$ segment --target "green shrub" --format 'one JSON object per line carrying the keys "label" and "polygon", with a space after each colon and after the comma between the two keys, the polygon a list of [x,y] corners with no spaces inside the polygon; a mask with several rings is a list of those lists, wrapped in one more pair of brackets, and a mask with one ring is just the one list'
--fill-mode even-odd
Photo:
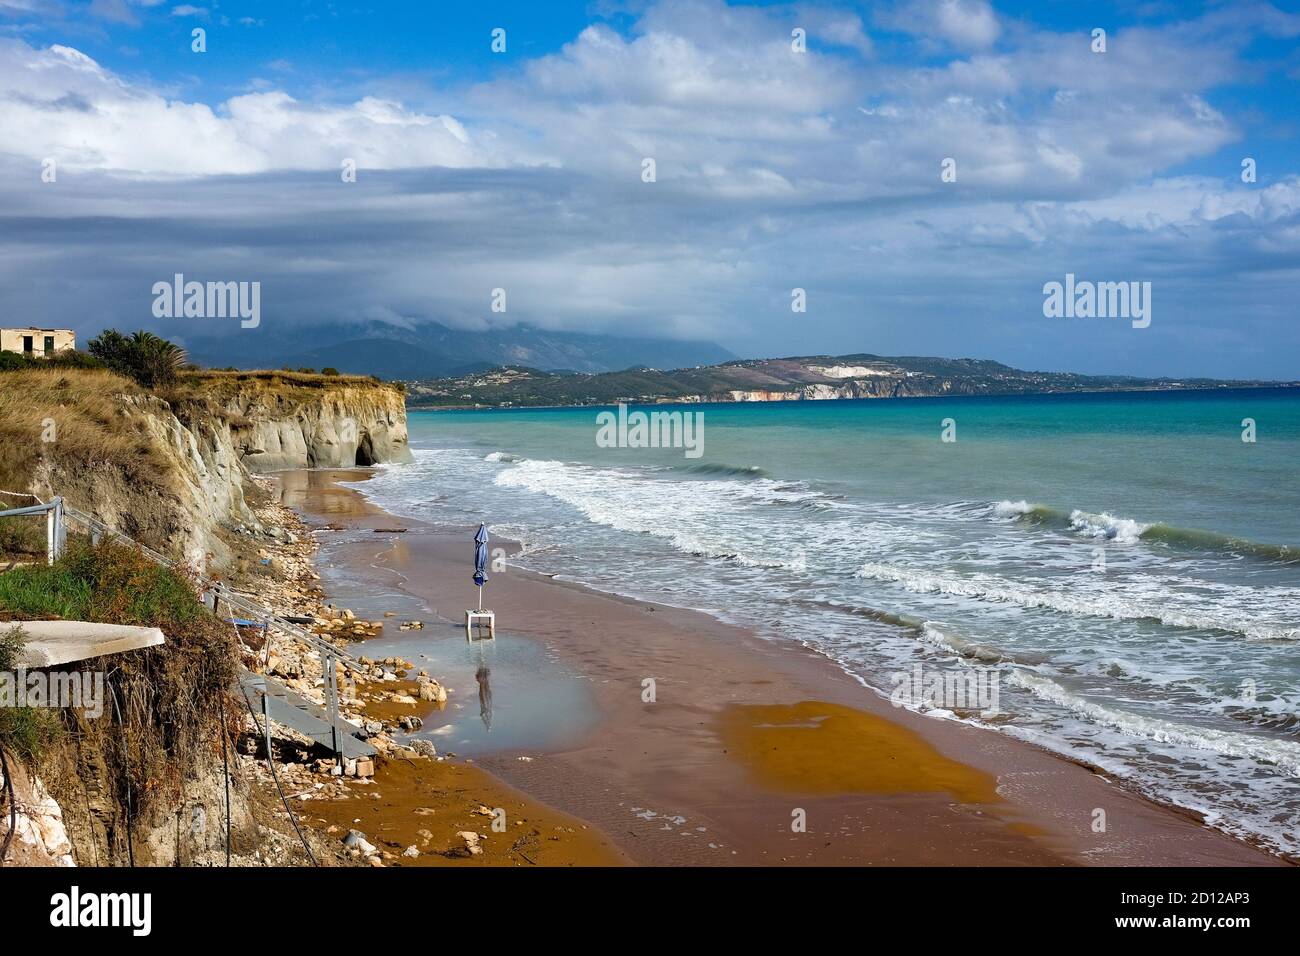
{"label": "green shrub", "polygon": [[106,367],[103,362],[91,354],[75,350],[66,350],[55,353],[48,358],[28,355],[11,351],[0,352],[0,372],[33,369],[64,368],[97,369]]}
{"label": "green shrub", "polygon": [[207,612],[196,598],[192,583],[128,548],[112,545],[94,547],[72,540],[65,556],[51,566],[28,566],[0,575],[0,607],[17,614],[144,626],[188,624]]}
{"label": "green shrub", "polygon": [[138,331],[127,337],[113,329],[106,329],[88,344],[88,350],[111,370],[130,377],[147,389],[174,383],[179,372],[185,369],[188,356],[183,348],[150,332]]}
{"label": "green shrub", "polygon": [[[37,760],[62,731],[57,712],[47,708],[37,708],[0,706],[0,744],[12,755],[29,764]],[[0,646],[0,672],[15,672],[19,667],[23,647],[27,640],[27,634],[18,626],[0,625]]]}

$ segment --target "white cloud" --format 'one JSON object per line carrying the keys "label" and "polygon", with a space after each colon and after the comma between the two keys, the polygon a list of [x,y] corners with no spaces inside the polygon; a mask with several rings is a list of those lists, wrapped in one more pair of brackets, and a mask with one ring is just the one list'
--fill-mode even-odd
{"label": "white cloud", "polygon": [[368,97],[344,106],[305,104],[278,90],[233,97],[215,111],[205,104],[173,100],[126,83],[77,50],[58,45],[39,51],[19,41],[0,39],[0,98],[5,101],[0,123],[0,141],[34,159],[53,157],[70,169],[104,169],[151,175],[245,174],[283,168],[337,168],[346,156],[369,168],[495,165],[489,151],[477,149],[462,125],[452,118],[411,112],[399,104]]}
{"label": "white cloud", "polygon": [[911,33],[924,40],[944,42],[963,50],[988,48],[997,40],[1001,33],[1001,28],[997,15],[986,0],[911,0],[883,10],[878,16],[880,21],[888,27]]}
{"label": "white cloud", "polygon": [[[478,85],[437,89],[437,107],[420,108],[417,93],[373,92],[342,103],[289,93],[312,82],[307,61],[219,104],[179,99],[113,73],[72,47],[0,42],[0,207],[27,224],[0,273],[0,306],[31,308],[40,275],[77,269],[90,303],[119,301],[103,290],[125,282],[100,263],[105,243],[130,249],[131,284],[175,267],[264,276],[285,322],[378,313],[472,324],[499,320],[484,313],[484,289],[509,285],[513,320],[557,327],[720,337],[744,353],[777,350],[743,341],[790,341],[788,290],[795,285],[818,289],[814,331],[827,348],[885,350],[922,338],[943,353],[991,354],[976,347],[1012,316],[1034,315],[1043,278],[1070,270],[1126,278],[1162,277],[1162,302],[1184,301],[1191,325],[1224,288],[1240,287],[1237,312],[1270,317],[1282,261],[1300,256],[1300,186],[1294,178],[1246,189],[1231,165],[1219,179],[1168,176],[1181,163],[1215,154],[1242,133],[1216,105],[1215,87],[1250,79],[1241,57],[1251,29],[1217,20],[1114,32],[1105,58],[1089,53],[1086,32],[1064,34],[998,21],[984,4],[921,3],[893,10],[920,43],[939,38],[948,52],[915,59],[879,56],[857,16],[812,8],[737,8],[706,0],[670,0],[649,7],[628,31],[592,24],[555,53],[524,61]],[[49,155],[61,161],[57,192],[34,191],[32,169]],[[1117,370],[1099,343],[1073,342],[1096,370]],[[360,186],[339,184],[337,170],[346,156],[362,167]],[[793,53],[788,34],[798,24],[810,31],[808,53]],[[940,182],[940,160],[957,159],[957,183]],[[641,183],[641,160],[657,161],[658,183]],[[46,223],[48,196],[58,196],[60,221]],[[1186,347],[1157,329],[1158,348]],[[1250,273],[1250,284],[1215,280]],[[1263,17],[1279,33],[1290,23]]]}

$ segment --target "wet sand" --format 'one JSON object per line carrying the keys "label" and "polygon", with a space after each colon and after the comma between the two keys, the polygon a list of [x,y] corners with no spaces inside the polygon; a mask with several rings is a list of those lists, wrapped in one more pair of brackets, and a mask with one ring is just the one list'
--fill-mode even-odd
{"label": "wet sand", "polygon": [[[348,780],[350,799],[300,803],[300,820],[341,840],[352,828],[364,832],[368,841],[383,852],[385,865],[408,867],[449,866],[624,866],[629,860],[606,837],[578,820],[532,800],[471,764],[382,758],[371,781]],[[471,854],[460,832],[478,833],[481,854]],[[420,855],[409,858],[402,853],[414,845]]]}
{"label": "wet sand", "polygon": [[[615,597],[511,567],[492,575],[484,599],[497,614],[498,638],[486,646],[466,644],[461,616],[475,596],[470,579],[471,528],[452,536],[383,512],[335,481],[364,481],[363,471],[286,472],[280,475],[283,499],[314,527],[348,529],[321,532],[321,572],[332,597],[374,619],[388,609],[427,622],[421,631],[397,632],[395,623],[375,644],[416,661],[453,690],[454,716],[425,726],[442,753],[451,740],[491,774],[542,804],[583,821],[635,863],[738,865],[1271,865],[1285,861],[1205,826],[1192,815],[1151,802],[1095,771],[999,733],[896,709],[822,656],[795,645],[767,641],[701,613]],[[481,673],[491,670],[491,720],[483,720]],[[405,534],[369,530],[406,527]],[[1105,832],[1094,831],[1103,810]]]}

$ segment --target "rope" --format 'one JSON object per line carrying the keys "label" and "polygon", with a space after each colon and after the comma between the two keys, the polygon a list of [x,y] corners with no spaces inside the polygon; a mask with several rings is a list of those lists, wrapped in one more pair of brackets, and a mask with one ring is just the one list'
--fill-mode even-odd
{"label": "rope", "polygon": [[316,859],[298,823],[297,818],[288,802],[275,769],[275,763],[271,748],[269,734],[269,715],[267,732],[263,731],[262,726],[246,695],[244,695],[245,702],[257,730],[259,737],[267,737],[267,758],[272,777],[282,802],[294,828],[313,866],[321,865]]}
{"label": "rope", "polygon": [[0,864],[5,860],[16,831],[17,821],[17,803],[7,758],[4,747],[0,743],[0,771],[4,778],[3,789],[0,794],[6,797],[10,805],[9,822],[9,829],[0,848]]}
{"label": "rope", "polygon": [[221,717],[221,728],[224,776],[225,780],[225,810],[226,820],[225,839],[226,865],[229,869],[231,862],[231,798],[230,794],[231,782],[228,754],[228,730],[224,706],[224,696],[219,697]]}
{"label": "rope", "polygon": [[0,494],[15,497],[24,497],[33,499],[39,503],[44,504],[41,498],[35,495],[28,493],[17,493],[0,490]]}
{"label": "rope", "polygon": [[[126,809],[127,843],[128,855],[130,867],[135,868],[133,841],[133,834],[131,788],[129,775],[126,780]],[[111,673],[110,676],[109,686],[113,700],[114,710],[119,728],[123,726],[116,688],[111,682]]]}

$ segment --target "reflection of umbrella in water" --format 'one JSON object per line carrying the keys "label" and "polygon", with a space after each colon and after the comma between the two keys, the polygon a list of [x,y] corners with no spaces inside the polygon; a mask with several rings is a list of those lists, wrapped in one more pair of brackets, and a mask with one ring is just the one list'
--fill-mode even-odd
{"label": "reflection of umbrella in water", "polygon": [[475,676],[479,686],[480,715],[486,728],[490,733],[492,717],[492,693],[489,682],[490,670],[481,655],[480,662]]}

